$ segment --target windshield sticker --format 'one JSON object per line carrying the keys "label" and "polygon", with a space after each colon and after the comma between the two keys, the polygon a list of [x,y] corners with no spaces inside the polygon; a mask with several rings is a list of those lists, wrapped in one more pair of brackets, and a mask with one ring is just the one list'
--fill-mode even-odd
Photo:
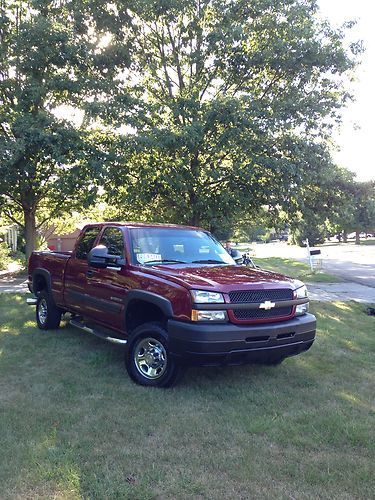
{"label": "windshield sticker", "polygon": [[138,262],[142,264],[149,261],[161,261],[162,259],[161,254],[147,253],[138,253],[136,256]]}

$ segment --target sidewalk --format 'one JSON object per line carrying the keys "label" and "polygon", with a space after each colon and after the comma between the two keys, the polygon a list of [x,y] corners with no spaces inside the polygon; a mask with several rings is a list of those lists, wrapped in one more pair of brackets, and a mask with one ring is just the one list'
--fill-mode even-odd
{"label": "sidewalk", "polygon": [[312,300],[329,301],[349,301],[351,300],[363,303],[375,303],[375,288],[351,282],[345,282],[343,283],[306,283],[311,301]]}

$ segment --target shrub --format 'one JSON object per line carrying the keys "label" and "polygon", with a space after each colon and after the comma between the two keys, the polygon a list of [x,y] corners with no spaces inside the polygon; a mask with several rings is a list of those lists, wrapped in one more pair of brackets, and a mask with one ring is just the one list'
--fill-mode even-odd
{"label": "shrub", "polygon": [[11,261],[12,260],[10,256],[10,250],[8,246],[5,242],[0,242],[0,270],[6,270]]}

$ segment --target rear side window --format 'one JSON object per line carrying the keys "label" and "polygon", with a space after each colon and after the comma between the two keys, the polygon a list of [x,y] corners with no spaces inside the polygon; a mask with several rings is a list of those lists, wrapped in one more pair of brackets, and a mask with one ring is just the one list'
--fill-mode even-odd
{"label": "rear side window", "polygon": [[123,258],[124,256],[124,240],[122,231],[116,228],[108,227],[104,231],[99,244],[106,246],[109,254]]}
{"label": "rear side window", "polygon": [[85,231],[79,241],[76,251],[76,258],[81,259],[86,259],[89,252],[92,248],[98,234],[101,228],[95,227],[88,227]]}

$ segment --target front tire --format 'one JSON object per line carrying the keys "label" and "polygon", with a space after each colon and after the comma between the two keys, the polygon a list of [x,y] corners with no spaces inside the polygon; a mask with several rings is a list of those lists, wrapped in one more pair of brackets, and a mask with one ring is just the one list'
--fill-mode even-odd
{"label": "front tire", "polygon": [[125,364],[129,375],[133,381],[141,385],[159,387],[170,387],[176,383],[182,373],[182,367],[176,363],[174,359],[170,356],[168,349],[168,334],[161,324],[157,323],[147,323],[136,328],[130,337],[125,357]]}
{"label": "front tire", "polygon": [[36,319],[38,327],[43,330],[54,329],[58,328],[60,324],[62,313],[61,309],[58,308],[53,301],[49,293],[43,289],[38,295],[37,299],[36,310]]}

